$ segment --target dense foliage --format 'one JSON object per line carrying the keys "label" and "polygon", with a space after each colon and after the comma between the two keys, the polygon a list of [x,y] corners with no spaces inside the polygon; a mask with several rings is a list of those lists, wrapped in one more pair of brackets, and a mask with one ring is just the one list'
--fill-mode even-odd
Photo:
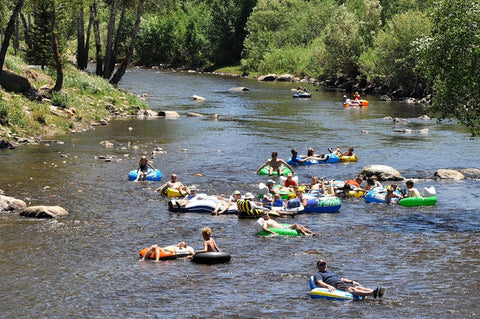
{"label": "dense foliage", "polygon": [[480,131],[480,26],[480,1],[460,1],[446,0],[439,3],[434,9],[432,14],[433,28],[431,37],[425,37],[418,41],[418,46],[420,58],[419,68],[423,70],[434,94],[433,104],[431,112],[440,119],[455,117],[461,123],[470,129],[473,135],[478,135]]}
{"label": "dense foliage", "polygon": [[[117,83],[122,74],[114,74],[115,62],[123,66],[131,60],[140,65],[163,65],[174,67],[210,70],[224,66],[241,65],[245,74],[286,73],[316,78],[321,80],[343,78],[376,84],[394,90],[400,89],[417,98],[433,92],[435,96],[432,110],[440,119],[454,117],[471,129],[473,134],[478,134],[478,80],[477,75],[479,59],[478,41],[479,1],[452,0],[183,0],[25,0],[25,6],[18,20],[12,41],[27,61],[41,65],[52,65],[54,54],[48,52],[49,12],[57,12],[56,25],[63,62],[75,55],[80,69],[84,69],[88,58],[96,60],[96,74]],[[0,33],[5,34],[5,26],[13,9],[13,3],[1,1],[0,6]],[[53,6],[40,6],[47,3]]]}

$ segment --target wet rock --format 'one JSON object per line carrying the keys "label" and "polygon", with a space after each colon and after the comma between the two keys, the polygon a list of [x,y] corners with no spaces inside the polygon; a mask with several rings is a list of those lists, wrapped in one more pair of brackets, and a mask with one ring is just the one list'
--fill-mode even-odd
{"label": "wet rock", "polygon": [[460,172],[456,170],[448,169],[438,169],[434,174],[435,177],[441,179],[446,179],[461,180],[465,179],[465,175],[464,175]]}
{"label": "wet rock", "polygon": [[68,212],[63,208],[59,206],[45,206],[39,205],[41,206],[31,206],[23,209],[20,213],[21,216],[33,218],[57,218],[63,216],[68,215]]}
{"label": "wet rock", "polygon": [[9,141],[5,140],[0,140],[0,149],[6,148],[10,149],[14,149],[16,146]]}
{"label": "wet rock", "polygon": [[480,178],[480,169],[476,168],[465,168],[458,171],[460,172],[465,176],[471,178]]}
{"label": "wet rock", "polygon": [[362,175],[368,177],[375,175],[377,176],[379,180],[385,181],[386,180],[393,180],[397,181],[405,179],[404,178],[399,171],[389,166],[383,165],[370,165],[365,167],[360,171],[361,176]]}
{"label": "wet rock", "polygon": [[260,81],[275,81],[277,77],[277,75],[275,74],[267,74],[269,75],[265,75],[259,76],[257,80]]}
{"label": "wet rock", "polygon": [[292,82],[294,78],[293,77],[291,74],[283,74],[278,76],[277,81],[284,82]]}
{"label": "wet rock", "polygon": [[23,200],[15,199],[17,198],[1,195],[0,196],[0,212],[5,212],[10,211],[21,210],[25,208],[26,208],[26,204]]}
{"label": "wet rock", "polygon": [[196,101],[204,101],[205,99],[206,98],[197,95],[193,95],[190,99]]}
{"label": "wet rock", "polygon": [[187,117],[204,117],[205,115],[198,113],[193,112],[189,112],[185,115],[187,115]]}
{"label": "wet rock", "polygon": [[403,118],[394,118],[393,121],[396,124],[406,124],[411,122],[407,119]]}
{"label": "wet rock", "polygon": [[142,110],[137,113],[138,116],[153,117],[155,117],[159,115],[157,112],[150,110]]}
{"label": "wet rock", "polygon": [[235,87],[231,88],[227,91],[236,92],[241,92],[250,91],[250,89],[246,87]]}
{"label": "wet rock", "polygon": [[159,111],[158,113],[158,117],[159,116],[167,118],[177,118],[181,116],[175,111]]}

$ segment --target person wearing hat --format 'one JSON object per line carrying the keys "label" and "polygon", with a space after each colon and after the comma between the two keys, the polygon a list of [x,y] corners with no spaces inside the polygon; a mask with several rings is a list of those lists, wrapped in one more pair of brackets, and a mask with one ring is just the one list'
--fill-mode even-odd
{"label": "person wearing hat", "polygon": [[294,171],[293,167],[288,164],[285,160],[278,158],[278,153],[276,152],[272,152],[271,157],[270,159],[269,159],[256,170],[256,174],[258,174],[261,169],[267,166],[269,166],[269,175],[272,176],[274,171],[276,171],[280,177],[282,174],[282,170],[283,165],[287,167],[291,170],[292,174]]}
{"label": "person wearing hat", "polygon": [[331,292],[337,289],[349,292],[356,296],[360,296],[364,297],[369,296],[382,298],[386,289],[380,286],[375,289],[375,290],[361,286],[357,281],[344,278],[329,270],[326,261],[321,259],[316,264],[318,271],[314,276],[315,284],[322,288],[327,288]]}
{"label": "person wearing hat", "polygon": [[228,201],[223,200],[219,200],[215,208],[211,213],[213,215],[218,215],[222,214],[228,210],[232,205],[236,205],[237,200],[245,199],[244,198],[239,190],[235,190],[232,195],[228,200]]}
{"label": "person wearing hat", "polygon": [[346,105],[350,105],[352,101],[345,95],[343,97],[343,104]]}
{"label": "person wearing hat", "polygon": [[184,207],[191,201],[194,200],[199,200],[204,199],[203,196],[199,196],[197,192],[197,189],[195,185],[189,186],[190,194],[186,195],[182,200],[177,201],[177,206]]}

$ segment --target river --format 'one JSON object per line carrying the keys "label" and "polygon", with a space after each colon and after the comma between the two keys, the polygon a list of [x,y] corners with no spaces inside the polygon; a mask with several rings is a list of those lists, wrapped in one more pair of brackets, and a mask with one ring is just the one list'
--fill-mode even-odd
{"label": "river", "polygon": [[[433,173],[440,168],[478,168],[479,139],[471,139],[466,130],[452,122],[418,119],[423,113],[419,105],[380,102],[375,96],[365,96],[371,102],[368,108],[342,108],[340,93],[324,93],[306,85],[313,94],[311,99],[292,99],[293,83],[265,83],[242,78],[130,68],[119,86],[139,95],[144,94],[151,109],[177,111],[181,116],[176,119],[140,119],[133,117],[112,120],[109,125],[56,138],[60,143],[21,146],[14,150],[0,150],[1,172],[0,188],[8,195],[25,200],[30,205],[60,205],[69,211],[69,216],[55,220],[32,220],[8,213],[0,214],[0,242],[2,278],[0,285],[0,309],[2,318],[60,318],[73,317],[96,318],[305,318],[309,317],[370,318],[433,318],[474,317],[479,315],[478,301],[480,252],[480,219],[479,182],[475,178],[458,181],[433,179]],[[286,160],[292,147],[304,154],[309,146],[321,153],[336,145],[353,147],[360,158],[358,162],[299,167],[296,171],[301,182],[308,182],[312,174],[342,180],[353,178],[365,165],[384,164],[398,169],[405,177],[415,178],[417,188],[435,186],[439,200],[435,207],[406,208],[394,205],[368,204],[362,199],[344,199],[339,214],[305,214],[283,221],[300,223],[321,234],[312,238],[259,237],[255,235],[252,220],[243,220],[231,215],[216,217],[204,214],[168,213],[167,200],[152,193],[160,182],[127,182],[127,173],[135,168],[139,157],[145,153],[164,174],[163,182],[173,171],[183,183],[196,185],[201,193],[230,195],[236,189],[258,193],[258,184],[267,180],[253,173],[275,150]],[[315,262],[320,258],[327,259],[330,269],[367,287],[385,286],[386,292],[384,299],[359,302],[341,302],[309,298],[308,277],[316,272]],[[232,255],[232,263],[210,266],[197,265],[188,261],[140,262],[137,251],[154,243],[165,246],[184,240],[197,249],[202,248],[201,227],[210,226],[218,246]],[[187,112],[219,115],[218,120],[185,116]],[[408,118],[409,124],[396,124],[387,116]],[[232,87],[249,87],[248,92],[231,92]],[[192,95],[205,96],[205,102],[190,101]],[[411,129],[410,133],[397,132],[401,128]],[[106,147],[104,141],[112,141],[114,147]]]}

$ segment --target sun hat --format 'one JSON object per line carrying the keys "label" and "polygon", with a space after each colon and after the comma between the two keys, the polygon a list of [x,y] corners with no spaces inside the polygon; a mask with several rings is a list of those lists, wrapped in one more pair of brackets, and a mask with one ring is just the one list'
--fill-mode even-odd
{"label": "sun hat", "polygon": [[249,200],[254,199],[254,196],[251,192],[247,192],[244,196],[244,198]]}

